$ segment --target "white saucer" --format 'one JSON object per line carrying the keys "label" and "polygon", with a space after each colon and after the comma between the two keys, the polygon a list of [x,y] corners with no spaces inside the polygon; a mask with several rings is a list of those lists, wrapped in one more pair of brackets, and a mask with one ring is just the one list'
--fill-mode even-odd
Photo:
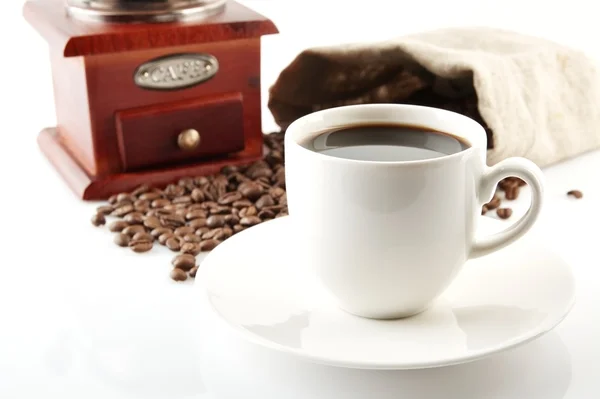
{"label": "white saucer", "polygon": [[[208,300],[216,314],[246,339],[262,346],[301,357],[319,363],[344,367],[372,369],[411,369],[443,366],[471,361],[514,347],[536,338],[552,329],[568,314],[574,303],[574,279],[568,265],[544,246],[533,232],[501,251],[469,262],[455,281],[432,309],[410,318],[391,321],[383,321],[360,318],[341,311],[311,275],[308,265],[298,264],[294,254],[303,250],[290,228],[288,216],[255,226],[229,239],[211,252],[203,262],[197,288],[205,289]],[[482,234],[500,229],[507,224],[482,216],[479,230]]]}

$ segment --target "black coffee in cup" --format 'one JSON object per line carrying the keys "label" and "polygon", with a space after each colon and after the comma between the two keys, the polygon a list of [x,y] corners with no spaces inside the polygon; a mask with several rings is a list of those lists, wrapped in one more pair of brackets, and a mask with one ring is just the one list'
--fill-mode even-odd
{"label": "black coffee in cup", "polygon": [[470,147],[468,143],[450,134],[416,126],[396,124],[356,124],[328,130],[317,134],[300,143],[305,148],[334,157],[357,160],[386,162],[411,161],[435,158],[453,154],[464,150]]}

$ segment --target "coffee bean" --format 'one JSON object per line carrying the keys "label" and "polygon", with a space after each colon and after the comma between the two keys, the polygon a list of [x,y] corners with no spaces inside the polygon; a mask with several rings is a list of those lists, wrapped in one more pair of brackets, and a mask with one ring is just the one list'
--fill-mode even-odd
{"label": "coffee bean", "polygon": [[245,197],[250,200],[253,201],[257,199],[261,196],[263,192],[263,188],[258,184],[249,180],[248,182],[241,183],[238,187],[238,191]]}
{"label": "coffee bean", "polygon": [[169,184],[165,189],[164,191],[166,196],[171,199],[182,196],[185,194],[185,188],[181,186],[174,184]]}
{"label": "coffee bean", "polygon": [[120,232],[124,229],[130,225],[126,222],[121,220],[118,220],[113,222],[109,225],[109,231],[114,232]]}
{"label": "coffee bean", "polygon": [[209,231],[210,231],[210,228],[206,226],[200,228],[195,231],[195,234],[201,237],[204,234]]}
{"label": "coffee bean", "polygon": [[287,216],[288,216],[288,213],[284,211],[282,211],[278,213],[275,217],[276,218]]}
{"label": "coffee bean", "polygon": [[271,219],[275,217],[275,213],[271,210],[267,209],[264,209],[260,211],[257,216],[261,219]]}
{"label": "coffee bean", "polygon": [[211,228],[220,227],[224,226],[226,222],[225,221],[225,216],[221,215],[211,215],[207,220],[206,225]]}
{"label": "coffee bean", "polygon": [[486,206],[488,210],[492,210],[498,208],[500,205],[501,201],[499,197],[495,195],[494,195],[493,199],[489,202],[486,205]]}
{"label": "coffee bean", "polygon": [[104,215],[100,213],[96,213],[91,219],[92,224],[95,226],[100,226],[105,224],[106,222],[105,216]]}
{"label": "coffee bean", "polygon": [[509,189],[513,187],[518,186],[518,182],[517,182],[510,178],[505,178],[499,182],[498,187],[503,191],[509,190]]}
{"label": "coffee bean", "polygon": [[129,213],[133,212],[134,208],[132,204],[129,204],[118,207],[110,214],[113,216],[119,217],[123,217]]}
{"label": "coffee bean", "polygon": [[139,232],[133,235],[132,240],[143,241],[150,241],[150,242],[154,241],[154,237],[150,234],[145,232]]}
{"label": "coffee bean", "polygon": [[149,208],[150,206],[150,201],[146,200],[137,199],[134,203],[133,202],[134,208],[141,207],[145,207]]}
{"label": "coffee bean", "polygon": [[138,196],[147,192],[150,190],[150,186],[145,184],[143,184],[139,186],[131,192],[132,195],[137,197]]}
{"label": "coffee bean", "polygon": [[195,256],[188,254],[182,254],[174,257],[171,263],[176,268],[178,268],[182,270],[187,271],[191,270],[196,264],[196,260]]}
{"label": "coffee bean", "polygon": [[238,216],[234,214],[230,214],[225,216],[225,221],[228,225],[232,226],[239,223],[239,219],[240,220]]}
{"label": "coffee bean", "polygon": [[132,203],[136,200],[135,199],[131,194],[127,193],[119,193],[117,196],[117,203],[120,202],[127,202]]}
{"label": "coffee bean", "polygon": [[185,178],[181,178],[177,183],[177,184],[186,188],[188,187],[192,187],[195,185],[194,180],[193,178],[187,177],[183,177]]}
{"label": "coffee bean", "polygon": [[269,163],[270,166],[274,166],[278,164],[283,162],[283,157],[282,152],[277,150],[272,150],[274,151],[269,151],[265,158],[266,162]]}
{"label": "coffee bean", "polygon": [[144,226],[150,229],[156,229],[161,227],[162,226],[161,222],[159,218],[155,216],[149,216],[145,218],[143,222]]}
{"label": "coffee bean", "polygon": [[202,218],[206,218],[207,216],[207,214],[205,210],[203,210],[199,209],[190,211],[188,208],[188,211],[185,216],[186,219],[188,220],[192,220]]}
{"label": "coffee bean", "polygon": [[518,185],[516,183],[513,185],[508,187],[505,191],[505,198],[508,200],[514,200],[518,198],[520,189]]}
{"label": "coffee bean", "polygon": [[242,183],[250,180],[250,179],[241,173],[238,172],[231,175],[229,177],[230,184],[233,184],[236,189],[238,185]]}
{"label": "coffee bean", "polygon": [[199,254],[201,252],[199,243],[186,242],[181,246],[180,251],[181,252],[185,254],[190,254],[195,256]]}
{"label": "coffee bean", "polygon": [[219,241],[213,239],[209,239],[207,240],[201,241],[199,244],[200,250],[204,252],[205,251],[210,251],[216,247],[219,243]]}
{"label": "coffee bean", "polygon": [[235,209],[239,209],[246,208],[253,205],[252,202],[246,199],[245,199],[234,202],[232,205]]}
{"label": "coffee bean", "polygon": [[195,229],[193,227],[189,226],[183,226],[174,230],[174,234],[182,237],[188,234],[194,233]]}
{"label": "coffee bean", "polygon": [[163,226],[166,227],[176,228],[184,225],[185,223],[185,219],[183,216],[170,214],[171,215],[164,215],[159,218]]}
{"label": "coffee bean", "polygon": [[269,190],[272,186],[268,178],[260,178],[254,181],[256,183],[263,188],[263,192]]}
{"label": "coffee bean", "polygon": [[488,205],[483,205],[481,211],[481,215],[485,215],[488,211],[490,209],[486,206]]}
{"label": "coffee bean", "polygon": [[175,237],[176,236],[172,233],[169,232],[161,234],[158,238],[158,240],[161,245],[166,245],[166,242],[171,238]]}
{"label": "coffee bean", "polygon": [[194,278],[196,277],[197,273],[199,267],[196,265],[188,272],[189,276],[189,277]]}
{"label": "coffee bean", "polygon": [[199,189],[200,188],[196,188],[192,191],[191,196],[192,200],[195,202],[200,202],[204,201],[205,197],[203,190]]}
{"label": "coffee bean", "polygon": [[151,209],[150,208],[149,206],[144,206],[142,205],[138,206],[134,205],[134,211],[139,212],[143,214],[144,214]]}
{"label": "coffee bean", "polygon": [[161,227],[157,227],[152,230],[150,234],[155,238],[157,238],[166,233],[172,234],[172,230],[168,228]]}
{"label": "coffee bean", "polygon": [[162,197],[161,193],[149,191],[151,192],[144,193],[142,194],[137,198],[144,200],[150,201],[152,202]]}
{"label": "coffee bean", "polygon": [[117,195],[115,194],[113,195],[112,195],[108,198],[107,202],[112,205],[116,204],[117,200]]}
{"label": "coffee bean", "polygon": [[222,233],[222,228],[215,228],[204,233],[201,237],[204,240],[209,239],[213,239],[214,237]]}
{"label": "coffee bean", "polygon": [[208,188],[210,187],[206,187],[202,189],[202,191],[206,202],[207,201],[214,201],[215,199],[215,195],[211,192],[216,190],[211,190]]}
{"label": "coffee bean", "polygon": [[262,177],[269,177],[272,175],[272,171],[269,166],[267,162],[261,160],[253,163],[246,169],[245,174],[248,178],[255,179]]}
{"label": "coffee bean", "polygon": [[105,206],[101,206],[97,207],[96,212],[96,213],[104,215],[108,215],[114,210],[113,206],[109,205],[103,205]]}
{"label": "coffee bean", "polygon": [[502,219],[507,219],[511,217],[512,213],[512,209],[510,208],[498,208],[496,211],[498,217]]}
{"label": "coffee bean", "polygon": [[242,199],[242,194],[236,191],[234,192],[227,193],[220,197],[217,202],[222,205],[230,205],[237,201]]}
{"label": "coffee bean", "polygon": [[240,210],[239,215],[242,218],[249,216],[254,216],[258,214],[258,211],[256,207],[254,206],[250,206],[250,207]]}
{"label": "coffee bean", "polygon": [[231,210],[231,208],[227,206],[217,206],[210,209],[210,211],[211,214],[218,214],[225,215],[230,214]]}
{"label": "coffee bean", "polygon": [[233,230],[229,227],[222,227],[220,233],[214,236],[213,238],[220,241],[224,241],[225,240],[233,235]]}
{"label": "coffee bean", "polygon": [[205,176],[199,176],[194,179],[194,183],[198,186],[202,186],[208,184],[209,182],[208,178]]}
{"label": "coffee bean", "polygon": [[239,224],[235,224],[237,225],[234,225],[232,229],[233,229],[234,234],[241,232],[241,231],[245,230],[245,227]]}
{"label": "coffee bean", "polygon": [[191,243],[196,243],[200,242],[200,237],[199,237],[192,232],[192,233],[187,234],[184,236],[183,237],[184,242]]}
{"label": "coffee bean", "polygon": [[181,196],[173,198],[172,203],[175,204],[188,204],[192,202],[192,200],[191,196]]}
{"label": "coffee bean", "polygon": [[179,282],[187,280],[188,276],[186,272],[178,268],[174,268],[170,273],[170,276],[172,280]]}
{"label": "coffee bean", "polygon": [[581,199],[583,197],[583,193],[581,191],[577,190],[572,190],[568,192],[567,195],[573,197],[577,199]]}
{"label": "coffee bean", "polygon": [[121,247],[126,247],[128,246],[130,241],[130,237],[128,235],[121,233],[115,235],[113,240],[115,244]]}
{"label": "coffee bean", "polygon": [[240,221],[240,224],[245,227],[250,227],[258,224],[262,221],[261,220],[258,216],[245,216],[247,217],[243,217]]}
{"label": "coffee bean", "polygon": [[173,251],[179,251],[181,247],[181,243],[180,239],[176,236],[172,236],[171,238],[167,239],[166,244],[167,248],[168,248]]}
{"label": "coffee bean", "polygon": [[[168,210],[165,208],[159,208],[152,210],[154,211],[154,215],[158,217],[160,221],[160,217],[166,215],[172,215],[173,213],[172,211]],[[162,221],[161,222],[162,224]]]}
{"label": "coffee bean", "polygon": [[144,232],[145,230],[145,228],[141,225],[130,225],[122,230],[122,233],[132,236],[139,232]]}
{"label": "coffee bean", "polygon": [[273,188],[269,189],[269,194],[272,198],[277,199],[279,198],[285,194],[285,190],[280,187],[271,187]]}
{"label": "coffee bean", "polygon": [[129,242],[128,246],[135,252],[139,253],[146,252],[151,250],[153,246],[152,241],[144,240],[146,239],[138,240],[133,239]]}
{"label": "coffee bean", "polygon": [[249,178],[254,179],[256,179],[264,177],[271,178],[269,177],[273,176],[273,172],[269,167],[265,167],[263,168],[259,168],[255,170],[248,174],[249,173],[246,174]]}
{"label": "coffee bean", "polygon": [[285,168],[281,168],[276,172],[275,173],[271,180],[271,181],[275,187],[278,187],[285,188]]}
{"label": "coffee bean", "polygon": [[160,198],[158,199],[156,199],[151,202],[151,207],[154,208],[163,208],[166,206],[170,205],[171,203],[168,199],[164,199]]}
{"label": "coffee bean", "polygon": [[207,200],[201,204],[203,210],[210,210],[211,208],[218,207],[219,205],[218,203],[211,200]]}
{"label": "coffee bean", "polygon": [[195,230],[201,227],[207,226],[206,225],[206,220],[208,219],[202,218],[197,218],[199,219],[195,219],[188,222],[188,226],[192,227]]}
{"label": "coffee bean", "polygon": [[255,205],[258,210],[260,210],[265,207],[271,206],[275,204],[275,202],[271,196],[267,194],[264,194],[256,201]]}
{"label": "coffee bean", "polygon": [[282,205],[287,207],[287,193],[286,193],[279,197],[277,201],[279,205]]}
{"label": "coffee bean", "polygon": [[135,224],[142,224],[144,221],[144,216],[142,213],[136,212],[131,212],[124,217],[123,220],[132,225]]}

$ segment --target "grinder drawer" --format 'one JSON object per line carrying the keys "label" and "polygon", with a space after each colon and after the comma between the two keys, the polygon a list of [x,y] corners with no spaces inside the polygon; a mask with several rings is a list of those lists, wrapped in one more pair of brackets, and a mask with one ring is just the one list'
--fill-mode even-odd
{"label": "grinder drawer", "polygon": [[125,171],[170,164],[194,161],[200,161],[205,158],[227,155],[244,149],[243,103],[241,92],[191,100],[175,103],[124,110],[116,112],[116,130],[121,161]]}

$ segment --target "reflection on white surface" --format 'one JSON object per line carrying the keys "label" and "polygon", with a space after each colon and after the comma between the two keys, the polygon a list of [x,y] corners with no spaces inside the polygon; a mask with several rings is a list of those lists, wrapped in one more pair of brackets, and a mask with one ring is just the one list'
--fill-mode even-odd
{"label": "reflection on white surface", "polygon": [[209,392],[220,399],[258,398],[267,399],[405,399],[497,399],[501,398],[536,399],[559,399],[564,397],[571,380],[571,363],[568,351],[557,334],[551,333],[540,339],[521,347],[479,361],[447,367],[417,370],[393,371],[346,369],[312,364],[241,341],[236,335],[221,328],[213,328],[206,336],[203,347],[211,349],[204,351],[202,358],[202,377]]}
{"label": "reflection on white surface", "polygon": [[[295,262],[296,241],[288,217],[271,221],[243,232],[222,244],[207,258],[195,289],[201,298],[208,302],[222,320],[247,339],[264,346],[330,365],[374,369],[409,369],[454,364],[486,356],[538,337],[556,326],[570,310],[574,300],[574,282],[569,265],[549,250],[537,233],[529,234],[518,242],[490,255],[470,261],[455,281],[430,309],[415,316],[397,320],[376,320],[357,317],[341,310],[316,281],[305,265]],[[503,224],[496,221],[481,217],[480,230],[484,235]]]}
{"label": "reflection on white surface", "polygon": [[481,306],[454,308],[453,311],[458,327],[464,332],[466,339],[466,345],[469,351],[478,351],[497,344],[499,342],[504,342],[508,341],[514,337],[522,335],[535,328],[542,323],[549,314],[533,309],[524,309],[512,306],[495,306]]}

